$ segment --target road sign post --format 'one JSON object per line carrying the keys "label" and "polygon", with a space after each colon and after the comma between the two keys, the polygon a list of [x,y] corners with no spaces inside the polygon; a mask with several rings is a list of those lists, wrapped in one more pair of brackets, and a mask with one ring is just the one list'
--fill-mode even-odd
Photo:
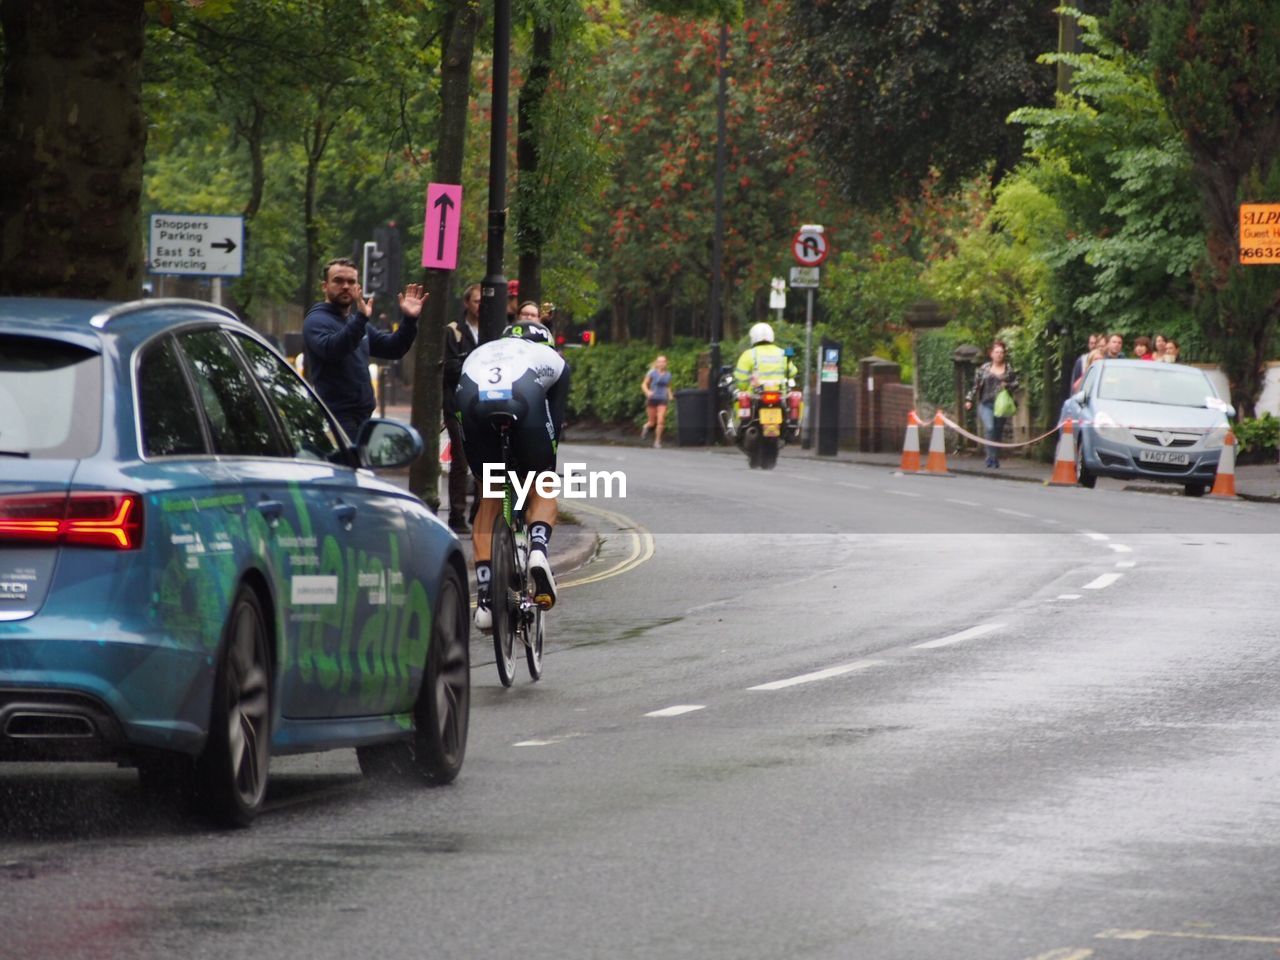
{"label": "road sign post", "polygon": [[237,277],[243,274],[243,217],[161,213],[150,216],[148,269],[155,274],[219,277]]}
{"label": "road sign post", "polygon": [[[806,327],[803,369],[804,380],[802,388],[806,422],[811,424],[813,415],[811,372],[814,290],[818,283],[818,268],[827,258],[830,252],[830,245],[823,226],[816,224],[808,224],[801,227],[793,239],[791,247],[792,253],[799,267],[792,270],[792,286],[806,289]],[[808,449],[812,444],[813,429],[802,429],[802,447]]]}

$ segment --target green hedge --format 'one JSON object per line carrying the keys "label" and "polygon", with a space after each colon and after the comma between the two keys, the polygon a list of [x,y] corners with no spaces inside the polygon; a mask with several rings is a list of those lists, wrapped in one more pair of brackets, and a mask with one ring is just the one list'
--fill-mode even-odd
{"label": "green hedge", "polygon": [[1276,461],[1280,444],[1280,421],[1266,412],[1260,419],[1243,419],[1234,425],[1233,429],[1237,442],[1237,461],[1246,464],[1271,463]]}
{"label": "green hedge", "polygon": [[[571,369],[569,416],[574,419],[590,419],[611,423],[644,421],[645,400],[639,385],[658,354],[666,355],[672,376],[671,392],[696,386],[697,357],[708,349],[698,341],[686,340],[660,350],[647,343],[599,344],[593,347],[566,351],[564,356]],[[675,406],[673,402],[668,417],[674,420]]]}

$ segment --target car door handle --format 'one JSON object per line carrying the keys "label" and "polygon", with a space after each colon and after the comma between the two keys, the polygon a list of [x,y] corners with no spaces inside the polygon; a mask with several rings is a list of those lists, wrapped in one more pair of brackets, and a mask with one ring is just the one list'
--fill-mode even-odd
{"label": "car door handle", "polygon": [[340,502],[333,507],[333,512],[338,521],[345,526],[350,526],[355,518],[358,509],[353,505]]}
{"label": "car door handle", "polygon": [[284,509],[284,503],[275,500],[263,499],[258,502],[256,506],[259,512],[270,521],[275,522],[281,517]]}

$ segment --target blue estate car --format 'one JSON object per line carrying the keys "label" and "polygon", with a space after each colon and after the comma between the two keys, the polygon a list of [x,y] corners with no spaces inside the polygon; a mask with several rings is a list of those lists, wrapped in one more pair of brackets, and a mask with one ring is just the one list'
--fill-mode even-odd
{"label": "blue estate car", "polygon": [[1187,365],[1124,359],[1103,359],[1090,366],[1079,391],[1065,401],[1059,421],[1074,420],[1079,484],[1092,488],[1098,476],[1182,483],[1187,496],[1201,496],[1214,479],[1233,408],[1219,397],[1209,377],[1201,370]]}
{"label": "blue estate car", "polygon": [[456,538],[416,497],[375,477],[368,467],[403,467],[422,451],[417,432],[398,423],[374,419],[352,446],[310,389],[265,341],[222,308],[194,301],[148,300],[112,306],[78,301],[0,299],[0,760],[114,760],[137,765],[145,789],[182,795],[221,824],[246,825],[262,805],[271,755],[355,746],[366,773],[400,772],[430,783],[449,783],[464,762],[469,708],[469,606],[465,564]]}

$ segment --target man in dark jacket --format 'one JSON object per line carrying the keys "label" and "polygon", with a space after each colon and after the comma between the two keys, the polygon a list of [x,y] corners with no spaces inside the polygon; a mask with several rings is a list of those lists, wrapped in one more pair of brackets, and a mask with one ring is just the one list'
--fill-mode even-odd
{"label": "man in dark jacket", "polygon": [[[463,448],[460,424],[457,418],[456,393],[463,363],[479,341],[479,314],[482,295],[481,284],[472,282],[462,293],[463,318],[446,326],[442,348],[442,402],[445,424],[450,440],[451,457],[448,482],[449,498],[449,525],[456,533],[466,533],[468,529],[467,495],[472,482],[468,463]],[[473,503],[478,501],[473,490]]]}
{"label": "man in dark jacket", "polygon": [[401,320],[395,332],[383,332],[367,324],[373,313],[373,299],[362,298],[357,269],[353,261],[338,257],[325,265],[322,281],[325,300],[312,306],[304,318],[303,331],[306,353],[306,373],[317,392],[354,443],[361,427],[373,414],[376,404],[369,371],[370,358],[399,359],[406,355],[413,343],[426,295],[421,285],[410,283],[399,297]]}

